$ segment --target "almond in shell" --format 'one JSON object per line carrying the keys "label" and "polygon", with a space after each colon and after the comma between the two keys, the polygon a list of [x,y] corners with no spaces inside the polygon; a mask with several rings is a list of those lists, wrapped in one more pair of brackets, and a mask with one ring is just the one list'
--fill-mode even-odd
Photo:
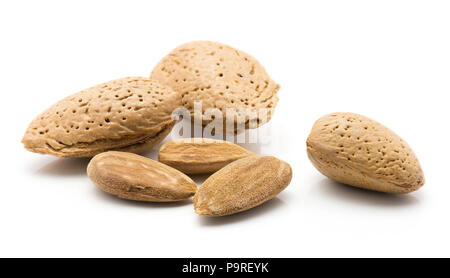
{"label": "almond in shell", "polygon": [[171,130],[174,124],[170,114],[181,104],[180,95],[169,88],[147,78],[139,77],[128,77],[104,83],[87,89],[62,99],[35,118],[28,127],[22,141],[26,149],[33,152],[44,154],[50,154],[60,157],[91,157],[99,153],[110,150],[130,151],[139,153],[150,149],[162,140]]}
{"label": "almond in shell", "polygon": [[[272,80],[262,65],[253,57],[242,51],[221,43],[208,41],[192,41],[179,46],[161,60],[151,73],[152,78],[180,93],[183,105],[188,110],[205,125],[212,121],[209,117],[194,112],[194,101],[201,101],[203,113],[206,109],[216,109],[222,114],[224,133],[239,133],[248,128],[255,128],[269,121],[278,102],[277,90],[281,87]],[[233,130],[225,130],[228,115],[228,122],[234,123]],[[236,113],[226,114],[228,108],[233,109]],[[264,114],[259,112],[264,109]]]}
{"label": "almond in shell", "polygon": [[307,152],[312,163],[322,174],[338,182],[360,188],[389,193],[407,193],[419,189],[425,182],[423,171],[417,158],[413,151],[403,139],[386,127],[379,123],[364,116],[352,113],[332,113],[321,118],[315,123],[307,140]]}

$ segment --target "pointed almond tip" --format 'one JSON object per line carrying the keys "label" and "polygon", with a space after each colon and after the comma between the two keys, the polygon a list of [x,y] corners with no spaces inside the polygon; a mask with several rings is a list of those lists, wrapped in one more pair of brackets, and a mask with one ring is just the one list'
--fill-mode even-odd
{"label": "pointed almond tip", "polygon": [[35,146],[34,145],[33,141],[28,138],[26,137],[28,136],[24,136],[21,141],[21,142],[23,145],[23,146],[27,151],[32,152],[40,152],[38,151],[37,151]]}
{"label": "pointed almond tip", "polygon": [[211,215],[207,209],[200,207],[194,206],[194,209],[196,213],[200,216],[209,216]]}
{"label": "pointed almond tip", "polygon": [[21,142],[24,146],[26,149],[29,145],[29,141],[30,141],[27,135],[27,131],[23,136],[21,140]]}

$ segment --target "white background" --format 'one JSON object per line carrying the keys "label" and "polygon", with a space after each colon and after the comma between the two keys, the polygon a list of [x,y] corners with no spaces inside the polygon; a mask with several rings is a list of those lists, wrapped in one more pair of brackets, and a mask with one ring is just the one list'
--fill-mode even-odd
{"label": "white background", "polygon": [[[82,256],[207,257],[273,257],[450,256],[450,198],[449,165],[450,21],[450,2],[442,1],[226,1],[9,1],[0,3],[0,85],[2,106],[0,220],[0,256],[75,257]],[[280,99],[273,119],[267,126],[271,136],[268,144],[247,146],[262,153],[274,155],[292,164],[294,177],[288,188],[275,199],[258,208],[234,216],[210,219],[196,216],[190,201],[174,204],[149,204],[121,200],[103,193],[92,184],[84,172],[88,160],[62,159],[27,152],[20,142],[27,125],[39,113],[64,96],[105,81],[132,75],[148,76],[158,60],[179,44],[200,39],[219,41],[248,52],[260,61],[274,80],[281,84]],[[363,191],[334,183],[315,170],[306,157],[305,140],[314,121],[322,115],[335,111],[355,112],[368,116],[390,127],[410,144],[421,161],[426,177],[426,185],[416,193],[398,196]],[[155,150],[145,156],[155,157]]]}

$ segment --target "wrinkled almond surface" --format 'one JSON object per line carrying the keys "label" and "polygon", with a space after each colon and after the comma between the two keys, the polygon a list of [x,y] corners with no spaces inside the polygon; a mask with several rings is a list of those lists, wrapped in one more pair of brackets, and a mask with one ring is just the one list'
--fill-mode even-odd
{"label": "wrinkled almond surface", "polygon": [[226,141],[201,138],[190,138],[188,139],[180,139],[167,142],[160,148],[159,155],[159,161],[165,164],[177,169],[186,174],[197,174],[212,173],[222,168],[226,165],[234,161],[251,155],[252,153],[237,145]]}
{"label": "wrinkled almond surface", "polygon": [[332,113],[321,118],[315,123],[307,141],[307,152],[312,163],[322,174],[338,182],[362,188],[389,193],[406,193],[417,190],[424,184],[424,175],[418,160],[412,150],[404,140],[387,128],[379,123],[361,115],[350,113]]}
{"label": "wrinkled almond surface", "polygon": [[168,166],[148,158],[131,153],[113,151],[109,151],[95,156],[90,162],[87,169],[88,176],[94,183],[98,187],[106,192],[125,199],[141,201],[162,202],[171,202],[186,199],[195,194],[197,187],[195,183],[188,177],[179,171]]}
{"label": "wrinkled almond surface", "polygon": [[172,111],[181,105],[180,96],[169,88],[147,78],[139,77],[127,77],[98,85],[82,91],[65,98],[53,105],[33,120],[27,129],[22,141],[26,149],[30,151],[45,154],[50,154],[61,157],[91,157],[99,153],[109,150],[140,152],[150,149],[164,138],[172,129],[174,122],[171,118]]}
{"label": "wrinkled almond surface", "polygon": [[197,214],[208,216],[221,216],[233,214],[253,208],[273,198],[288,186],[292,177],[292,171],[289,164],[274,157],[270,156],[266,156],[252,155],[229,164],[209,177],[200,187],[194,197],[194,207]]}

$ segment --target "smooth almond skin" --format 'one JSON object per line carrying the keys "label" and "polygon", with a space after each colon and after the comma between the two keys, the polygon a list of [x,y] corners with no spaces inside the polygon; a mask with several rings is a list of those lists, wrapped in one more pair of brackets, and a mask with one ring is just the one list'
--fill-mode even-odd
{"label": "smooth almond skin", "polygon": [[112,151],[97,154],[88,164],[87,171],[89,177],[97,187],[106,192],[124,199],[140,201],[157,202],[171,202],[183,200],[188,198],[195,194],[197,187],[194,181],[179,171],[161,163],[145,157],[131,153]]}
{"label": "smooth almond skin", "polygon": [[358,114],[341,112],[329,114],[321,118],[315,123],[307,140],[307,151],[309,159],[320,172],[331,179],[341,183],[365,189],[388,193],[408,193],[419,189],[425,182],[424,175],[417,157],[405,141],[388,128],[373,120]]}
{"label": "smooth almond skin", "polygon": [[176,169],[186,174],[200,174],[213,173],[217,171],[232,162],[254,154],[237,145],[226,141],[203,138],[189,138],[187,139],[180,139],[167,142],[161,147],[158,155],[159,161]]}
{"label": "smooth almond skin", "polygon": [[289,164],[274,157],[270,156],[265,156],[253,155],[233,162],[215,173],[206,180],[200,187],[193,199],[196,213],[203,216],[221,216],[230,215],[250,209],[259,205],[273,198],[286,188],[289,184],[292,178],[292,171]]}
{"label": "smooth almond skin", "polygon": [[149,150],[163,139],[171,130],[175,122],[171,117],[172,111],[181,105],[180,95],[171,89],[145,77],[126,77],[97,85],[74,94],[63,99],[51,106],[32,121],[29,125],[22,140],[25,148],[32,152],[54,155],[60,157],[92,157],[99,153],[110,150],[133,152],[137,153]]}

